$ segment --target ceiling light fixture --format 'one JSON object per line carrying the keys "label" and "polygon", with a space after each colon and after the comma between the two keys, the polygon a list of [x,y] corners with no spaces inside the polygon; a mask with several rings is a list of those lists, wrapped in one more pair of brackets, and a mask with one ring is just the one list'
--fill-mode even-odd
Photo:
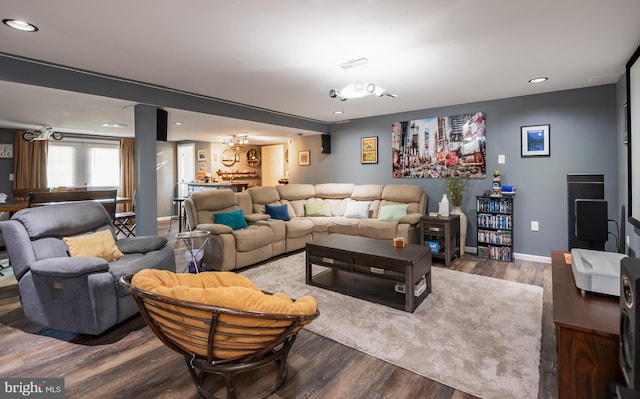
{"label": "ceiling light fixture", "polygon": [[342,114],[345,112],[343,111],[335,111],[332,113],[337,114]]}
{"label": "ceiling light fixture", "polygon": [[545,81],[549,79],[546,77],[538,77],[529,80],[529,83],[540,83]]}
{"label": "ceiling light fixture", "polygon": [[15,29],[22,31],[29,32],[33,32],[38,31],[38,28],[34,25],[24,21],[16,19],[3,19],[3,23],[8,26]]}
{"label": "ceiling light fixture", "polygon": [[24,132],[22,136],[23,140],[31,142],[38,140],[47,140],[51,139],[58,140],[62,140],[64,134],[60,132],[55,132],[52,127],[46,126],[38,130],[28,130]]}
{"label": "ceiling light fixture", "polygon": [[225,146],[234,147],[236,147],[243,144],[249,144],[248,135],[233,135],[231,139],[229,141],[225,140],[221,143]]}
{"label": "ceiling light fixture", "polygon": [[[337,98],[342,101],[346,101],[347,99],[360,98],[370,95],[375,95],[379,97],[388,96],[394,98],[398,95],[390,93],[385,89],[372,83],[359,81],[352,81],[341,89],[331,88],[328,95],[332,98]],[[365,58],[360,58],[358,59],[350,60],[340,65],[341,68],[345,71],[352,68],[364,65],[369,61]]]}

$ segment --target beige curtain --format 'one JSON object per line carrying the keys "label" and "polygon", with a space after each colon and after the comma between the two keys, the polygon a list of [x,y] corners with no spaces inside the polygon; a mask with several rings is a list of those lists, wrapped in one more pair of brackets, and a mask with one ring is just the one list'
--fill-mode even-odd
{"label": "beige curtain", "polygon": [[[135,160],[134,147],[135,139],[131,138],[120,138],[120,167],[121,179],[120,196],[133,199],[135,190]],[[126,204],[124,211],[131,211],[131,204]]]}
{"label": "beige curtain", "polygon": [[13,189],[20,189],[31,188],[42,189],[48,187],[47,178],[47,166],[48,144],[47,140],[38,140],[29,142],[22,139],[23,131],[18,131],[15,133],[14,146],[14,180]]}

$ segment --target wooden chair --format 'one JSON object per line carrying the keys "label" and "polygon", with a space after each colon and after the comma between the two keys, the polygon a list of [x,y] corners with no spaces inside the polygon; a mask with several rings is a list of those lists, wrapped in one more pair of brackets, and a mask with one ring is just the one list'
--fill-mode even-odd
{"label": "wooden chair", "polygon": [[116,212],[113,221],[116,232],[117,235],[121,234],[126,237],[135,236],[135,230],[136,226],[135,219],[136,215],[135,213],[136,195],[135,191],[132,202],[132,210],[123,212]]}
{"label": "wooden chair", "polygon": [[41,206],[59,202],[86,201],[98,201],[103,205],[111,217],[113,221],[116,214],[116,206],[117,190],[88,190],[86,191],[77,191],[35,192],[29,192],[27,199],[29,207]]}
{"label": "wooden chair", "polygon": [[[176,352],[183,355],[193,381],[200,395],[207,399],[217,399],[204,387],[205,377],[209,374],[219,375],[224,377],[228,399],[236,399],[235,376],[241,373],[258,369],[272,362],[278,362],[277,381],[264,394],[256,397],[264,397],[274,392],[284,384],[287,374],[287,358],[301,328],[319,316],[319,310],[310,315],[268,313],[225,308],[218,306],[187,301],[158,294],[140,289],[130,283],[133,275],[125,275],[120,278],[119,283],[128,290],[136,302],[144,319],[154,333],[163,343]],[[260,321],[260,326],[256,327],[256,321]]]}

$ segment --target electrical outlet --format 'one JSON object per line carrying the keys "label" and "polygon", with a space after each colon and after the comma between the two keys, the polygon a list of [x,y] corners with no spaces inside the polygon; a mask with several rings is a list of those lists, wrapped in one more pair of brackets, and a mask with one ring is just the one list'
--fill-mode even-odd
{"label": "electrical outlet", "polygon": [[531,230],[534,231],[539,231],[539,222],[537,221],[531,221]]}
{"label": "electrical outlet", "polygon": [[14,174],[9,174],[9,181],[14,181]]}

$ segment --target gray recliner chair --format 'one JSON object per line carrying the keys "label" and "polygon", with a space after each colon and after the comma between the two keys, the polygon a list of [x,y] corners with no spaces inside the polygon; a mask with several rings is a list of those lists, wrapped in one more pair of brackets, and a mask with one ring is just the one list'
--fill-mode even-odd
{"label": "gray recliner chair", "polygon": [[123,238],[115,242],[122,256],[110,262],[100,257],[70,256],[69,248],[63,238],[84,236],[108,229],[115,240],[114,228],[110,216],[99,202],[88,201],[50,205],[18,211],[7,221],[0,222],[0,226],[15,276],[19,283],[20,298],[26,318],[32,322],[46,327],[75,333],[96,335],[136,314],[138,309],[130,294],[117,283],[120,276],[130,274],[146,268],[152,268],[176,271],[174,250],[167,245],[167,238],[158,236],[147,236]]}

